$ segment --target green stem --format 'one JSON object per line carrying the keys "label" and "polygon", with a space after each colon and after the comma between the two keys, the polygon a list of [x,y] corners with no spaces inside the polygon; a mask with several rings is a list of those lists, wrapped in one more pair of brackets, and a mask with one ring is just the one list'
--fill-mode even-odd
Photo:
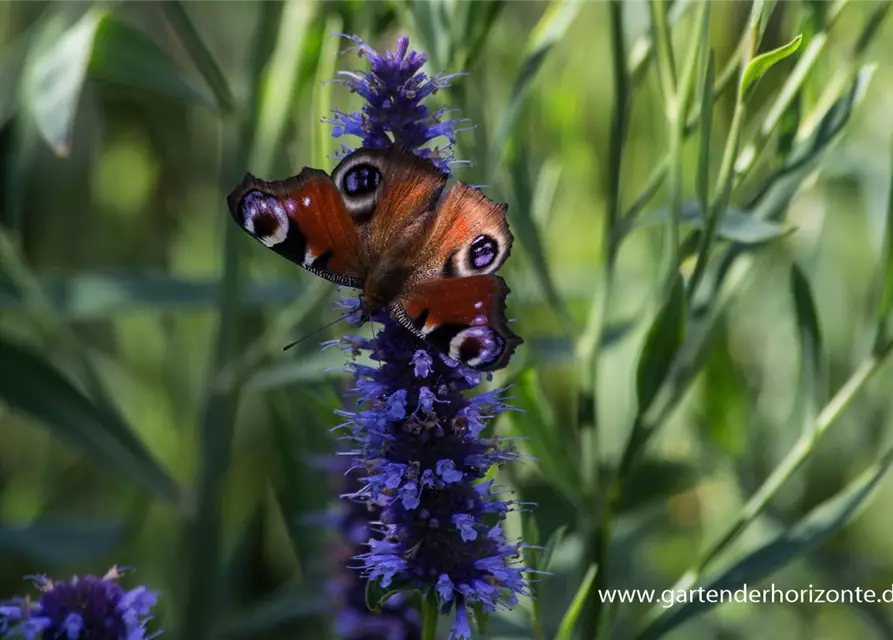
{"label": "green stem", "polygon": [[439,618],[439,612],[435,590],[431,589],[423,596],[421,616],[422,615],[422,640],[436,640],[437,629]]}
{"label": "green stem", "polygon": [[[590,458],[591,462],[584,470],[584,477],[594,496],[596,491],[598,462],[601,449],[597,430],[598,418],[598,351],[604,329],[605,309],[609,298],[617,254],[619,235],[616,231],[620,218],[620,195],[623,149],[629,124],[630,78],[626,63],[626,49],[622,0],[613,0],[608,4],[611,30],[614,96],[609,156],[607,207],[602,243],[605,248],[605,260],[601,280],[596,290],[586,332],[581,340],[584,371],[581,377],[581,405],[592,428],[591,446],[595,449]],[[609,532],[603,532],[599,522],[583,521],[579,527],[587,543],[586,564],[604,565],[608,551]],[[596,577],[596,588],[589,593],[580,622],[584,638],[594,638],[599,630],[602,604],[596,595],[607,573],[600,570]]]}

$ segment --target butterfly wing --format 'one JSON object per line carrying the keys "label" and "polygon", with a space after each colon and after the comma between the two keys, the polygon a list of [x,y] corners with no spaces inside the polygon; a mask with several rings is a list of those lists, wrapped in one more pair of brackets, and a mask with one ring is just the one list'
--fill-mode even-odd
{"label": "butterfly wing", "polygon": [[248,174],[227,199],[232,216],[246,232],[267,247],[308,270],[339,285],[361,288],[364,274],[363,261],[363,244],[359,229],[333,180],[323,171],[306,168],[298,175],[283,181],[266,182]]}
{"label": "butterfly wing", "polygon": [[503,264],[510,254],[513,238],[506,219],[507,205],[490,200],[477,189],[463,183],[456,183],[449,190],[438,207],[419,264],[419,276],[454,278],[493,273]]}
{"label": "butterfly wing", "polygon": [[509,330],[505,314],[506,300],[509,290],[502,277],[490,274],[451,279],[439,278],[424,281],[414,286],[392,304],[389,310],[392,316],[415,335],[439,349],[453,359],[479,371],[489,371],[505,367],[515,348],[524,341]]}
{"label": "butterfly wing", "polygon": [[446,182],[446,175],[429,161],[419,157],[397,143],[385,149],[361,149],[344,158],[332,173],[333,181],[342,194],[347,207],[355,221],[362,226],[365,242],[380,253],[402,244],[408,233],[423,236],[422,230],[413,229],[413,225],[433,210]]}

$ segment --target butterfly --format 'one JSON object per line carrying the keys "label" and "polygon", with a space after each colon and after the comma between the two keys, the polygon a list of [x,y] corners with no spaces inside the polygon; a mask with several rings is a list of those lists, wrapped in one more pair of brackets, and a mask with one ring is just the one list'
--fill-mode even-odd
{"label": "butterfly", "polygon": [[508,258],[513,240],[506,218],[507,205],[490,200],[474,187],[457,181],[444,193],[447,175],[429,161],[396,144],[384,149],[358,149],[341,160],[330,175],[320,170],[305,167],[297,176],[281,181],[266,182],[248,174],[227,198],[231,214],[240,227],[265,246],[311,272],[337,284],[361,289],[360,312],[364,322],[382,310],[420,339],[467,366],[484,372],[504,367],[522,340],[508,329],[504,306],[509,288],[495,272]]}

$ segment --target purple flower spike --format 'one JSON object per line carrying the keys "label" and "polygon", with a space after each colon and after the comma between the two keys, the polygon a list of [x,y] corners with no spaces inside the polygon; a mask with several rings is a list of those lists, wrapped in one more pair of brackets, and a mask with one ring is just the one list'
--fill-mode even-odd
{"label": "purple flower spike", "polygon": [[67,581],[55,582],[45,576],[32,577],[35,585],[41,592],[40,600],[33,602],[28,598],[17,598],[0,606],[0,635],[8,632],[10,636],[33,640],[40,638],[57,638],[67,640],[150,640],[161,633],[147,634],[146,625],[151,619],[151,611],[157,601],[157,594],[141,586],[126,592],[118,583],[123,573],[115,566],[102,578],[91,575],[80,578],[76,576]]}
{"label": "purple flower spike", "polygon": [[[425,54],[409,50],[409,38],[400,36],[394,49],[381,55],[357,36],[340,34],[356,43],[346,51],[355,51],[370,62],[370,71],[340,71],[336,80],[364,98],[365,103],[360,112],[348,113],[333,109],[333,116],[324,120],[333,126],[333,137],[352,135],[362,139],[362,146],[368,148],[384,148],[397,141],[421,156],[428,158],[442,170],[448,173],[454,157],[455,134],[473,127],[468,119],[449,118],[449,111],[442,108],[431,111],[422,101],[438,91],[451,86],[451,80],[464,74],[437,74],[430,76],[420,71],[428,59]],[[428,143],[442,137],[445,142],[439,147],[427,147]],[[344,145],[337,156],[348,155],[353,149]]]}
{"label": "purple flower spike", "polygon": [[[348,364],[353,376],[351,409],[339,411],[349,449],[351,477],[359,486],[348,496],[368,518],[364,529],[366,540],[362,551],[354,556],[363,578],[387,589],[415,589],[436,595],[441,613],[456,612],[450,638],[471,638],[468,608],[479,606],[486,612],[514,606],[519,595],[530,595],[521,562],[522,543],[506,540],[499,524],[516,504],[499,496],[486,476],[492,467],[519,460],[519,454],[507,442],[481,436],[492,418],[508,408],[499,389],[466,398],[466,393],[481,383],[483,375],[442,355],[383,313],[372,319],[381,329],[373,339],[343,338],[340,348],[355,357],[365,353],[376,365]],[[445,119],[446,108],[430,111],[423,101],[460,74],[427,76],[421,70],[428,57],[409,49],[408,38],[400,36],[393,50],[380,55],[357,36],[345,36],[356,44],[350,48],[370,63],[369,71],[342,71],[337,79],[366,100],[360,113],[335,112],[330,120],[335,138],[350,134],[361,138],[363,147],[382,148],[398,142],[447,171],[453,160],[453,146],[462,120]],[[338,619],[356,622],[370,614],[346,609]],[[447,145],[439,150],[426,145],[436,138],[445,138]],[[354,309],[356,302],[341,301],[340,308]],[[385,638],[366,634],[364,638]]]}

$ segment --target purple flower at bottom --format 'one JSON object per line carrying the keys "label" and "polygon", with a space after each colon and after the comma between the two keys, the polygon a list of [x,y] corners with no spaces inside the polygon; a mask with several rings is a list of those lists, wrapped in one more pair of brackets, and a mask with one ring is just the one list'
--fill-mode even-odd
{"label": "purple flower at bottom", "polygon": [[148,635],[145,626],[151,619],[150,613],[157,601],[157,594],[141,586],[126,592],[119,584],[122,573],[114,566],[102,579],[92,575],[81,578],[76,576],[67,581],[55,582],[45,576],[34,576],[34,584],[42,592],[39,600],[33,603],[28,597],[15,599],[0,606],[0,633],[8,633],[8,637],[21,637],[27,640],[44,639],[85,640],[148,640],[157,636],[160,632]]}

